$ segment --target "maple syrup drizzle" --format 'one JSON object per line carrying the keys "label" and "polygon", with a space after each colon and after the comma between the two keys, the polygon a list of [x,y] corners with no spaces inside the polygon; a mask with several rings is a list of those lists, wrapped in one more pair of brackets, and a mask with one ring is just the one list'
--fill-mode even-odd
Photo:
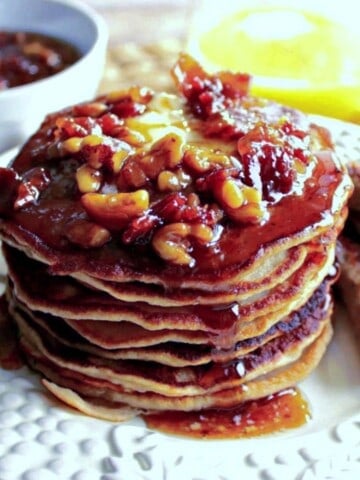
{"label": "maple syrup drizzle", "polygon": [[245,402],[237,407],[228,409],[211,409],[199,411],[184,412],[168,411],[156,414],[144,415],[143,418],[149,428],[169,434],[174,434],[180,436],[203,439],[228,439],[257,437],[299,427],[305,424],[311,417],[309,405],[299,389],[292,387],[260,399]]}

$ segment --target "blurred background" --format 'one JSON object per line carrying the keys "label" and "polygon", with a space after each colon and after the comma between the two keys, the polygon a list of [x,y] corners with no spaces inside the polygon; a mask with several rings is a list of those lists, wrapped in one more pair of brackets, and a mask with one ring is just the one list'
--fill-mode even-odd
{"label": "blurred background", "polygon": [[132,0],[84,0],[84,2],[89,4],[96,8],[105,18],[110,29],[110,40],[113,45],[121,42],[132,41],[142,44],[148,43],[152,43],[173,37],[184,39],[186,34],[186,26],[193,7],[196,5],[196,0]]}
{"label": "blurred background", "polygon": [[158,90],[171,90],[173,86],[169,74],[169,70],[175,61],[178,53],[183,48],[187,40],[189,24],[196,1],[184,0],[82,0],[97,10],[105,19],[109,28],[110,36],[107,62],[102,83],[100,87],[100,92],[122,88],[131,84],[140,83],[143,79],[143,84]]}
{"label": "blurred background", "polygon": [[110,35],[108,60],[100,90],[108,90],[139,82],[144,78],[147,85],[156,89],[172,89],[168,71],[180,50],[189,50],[208,70],[229,69],[253,74],[252,92],[310,112],[360,123],[360,30],[357,23],[356,4],[353,0],[332,1],[326,0],[246,0],[172,0],[83,0],[101,12],[109,27]]}

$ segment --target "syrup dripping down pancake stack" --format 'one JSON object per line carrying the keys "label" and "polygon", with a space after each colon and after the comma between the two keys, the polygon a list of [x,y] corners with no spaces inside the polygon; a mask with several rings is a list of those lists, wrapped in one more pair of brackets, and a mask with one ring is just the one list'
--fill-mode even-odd
{"label": "syrup dripping down pancake stack", "polygon": [[249,399],[257,399],[293,385],[315,369],[331,337],[332,302],[330,288],[337,275],[333,265],[336,240],[346,218],[346,201],[351,192],[351,181],[334,154],[329,132],[311,123],[303,113],[248,95],[249,76],[229,73],[207,74],[192,58],[182,54],[172,72],[179,94],[155,93],[139,86],[102,96],[93,101],[49,115],[8,168],[0,170],[0,229],[8,271],[6,301],[19,334],[19,344],[29,365],[43,376],[43,383],[56,397],[90,415],[121,421],[138,413],[197,410],[236,406]]}

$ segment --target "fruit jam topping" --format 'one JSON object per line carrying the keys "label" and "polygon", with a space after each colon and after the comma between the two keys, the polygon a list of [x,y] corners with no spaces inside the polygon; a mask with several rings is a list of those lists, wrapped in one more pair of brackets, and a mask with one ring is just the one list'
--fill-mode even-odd
{"label": "fruit jam topping", "polygon": [[10,88],[30,83],[53,75],[65,69],[77,61],[80,57],[79,52],[71,45],[61,40],[41,34],[36,33],[18,32],[6,32],[2,31],[0,34],[0,91]]}
{"label": "fruit jam topping", "polygon": [[114,239],[122,244],[149,245],[164,260],[173,264],[193,267],[197,261],[191,252],[214,246],[228,226],[263,225],[270,219],[273,209],[286,197],[303,195],[306,184],[319,162],[314,150],[328,141],[321,130],[307,124],[302,115],[286,108],[248,95],[249,76],[226,73],[209,75],[189,56],[182,54],[172,73],[182,96],[157,94],[145,88],[136,87],[100,96],[93,102],[75,106],[47,117],[41,128],[15,162],[17,174],[10,175],[9,168],[0,171],[0,184],[11,178],[7,191],[1,194],[0,203],[2,215],[10,215],[13,209],[23,209],[40,202],[62,198],[74,202],[74,213],[64,235],[69,242],[85,248],[100,247]]}
{"label": "fruit jam topping", "polygon": [[[234,74],[227,72],[220,72],[216,75],[208,75],[196,61],[188,55],[183,54],[176,65],[173,70],[173,76],[179,90],[185,97],[188,101],[191,110],[196,117],[206,120],[216,117],[216,123],[220,126],[221,120],[224,120],[242,98],[249,93],[250,80],[250,76],[246,74]],[[233,134],[237,134],[234,129]]]}

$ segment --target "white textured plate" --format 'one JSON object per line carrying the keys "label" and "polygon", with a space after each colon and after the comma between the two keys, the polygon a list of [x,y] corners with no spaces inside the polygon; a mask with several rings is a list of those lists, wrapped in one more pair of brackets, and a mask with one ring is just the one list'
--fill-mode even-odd
{"label": "white textured plate", "polygon": [[[354,480],[360,478],[360,339],[356,339],[342,311],[338,310],[335,316],[335,337],[319,367],[301,386],[311,406],[313,418],[305,427],[287,433],[249,440],[197,441],[171,437],[147,430],[140,420],[118,425],[85,417],[64,407],[48,396],[41,387],[38,378],[26,368],[14,372],[0,371],[0,480],[246,480]],[[360,128],[335,121],[316,118],[322,123],[330,125],[340,152],[352,159],[360,158]],[[3,165],[13,156],[12,152],[1,158]],[[0,269],[4,274],[4,266],[1,260]]]}

